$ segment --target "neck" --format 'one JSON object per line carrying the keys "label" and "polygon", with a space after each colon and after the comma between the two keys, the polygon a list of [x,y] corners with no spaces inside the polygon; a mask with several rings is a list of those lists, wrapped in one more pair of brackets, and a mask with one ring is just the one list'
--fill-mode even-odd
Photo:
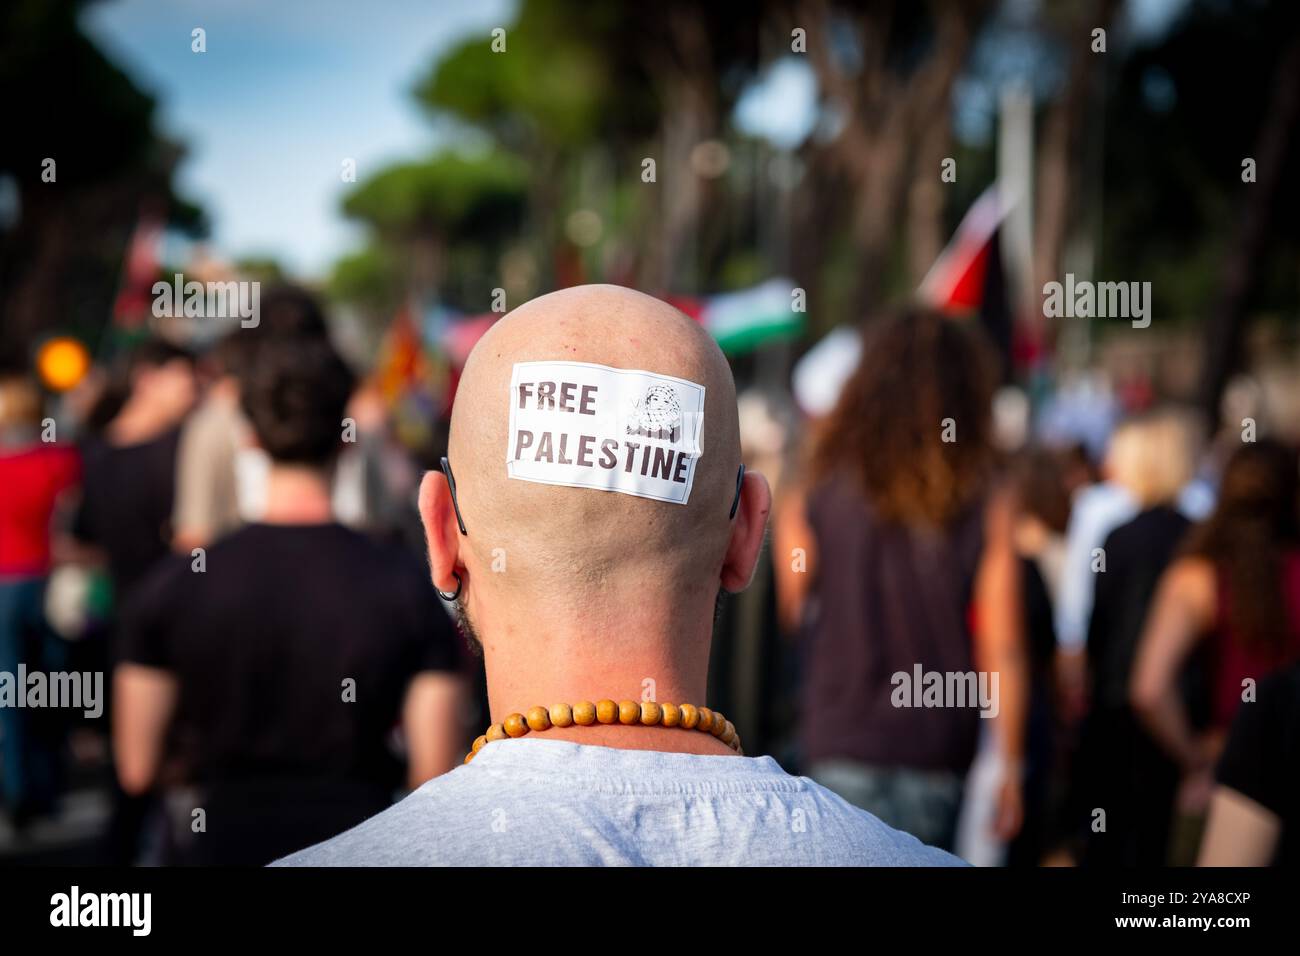
{"label": "neck", "polygon": [[[532,707],[606,699],[705,705],[713,606],[691,609],[678,605],[648,606],[642,594],[641,603],[610,600],[606,605],[626,612],[595,619],[571,612],[549,616],[560,626],[539,628],[538,602],[528,602],[531,612],[483,621],[482,637],[492,722],[501,722],[511,713],[525,713]],[[554,727],[535,735],[540,739],[557,739],[598,746],[715,755],[733,755],[731,748],[706,734],[674,728],[614,725]]]}
{"label": "neck", "polygon": [[266,508],[261,520],[265,524],[325,524],[333,520],[329,478],[326,470],[306,466],[273,464],[268,475]]}

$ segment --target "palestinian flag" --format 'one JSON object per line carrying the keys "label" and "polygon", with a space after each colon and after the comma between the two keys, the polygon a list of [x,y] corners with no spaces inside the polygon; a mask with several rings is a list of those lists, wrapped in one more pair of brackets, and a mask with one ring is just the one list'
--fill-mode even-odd
{"label": "palestinian flag", "polygon": [[968,210],[953,238],[922,281],[917,295],[921,301],[955,318],[976,317],[992,339],[1003,360],[1003,375],[1009,376],[1012,368],[1014,329],[1013,314],[1003,264],[1000,232],[1009,208],[1002,200],[995,185],[988,188]]}
{"label": "palestinian flag", "polygon": [[700,321],[727,354],[743,353],[770,342],[793,338],[803,331],[805,313],[793,311],[794,283],[787,279],[775,278],[748,289],[714,296],[704,299],[700,313]]}
{"label": "palestinian flag", "polygon": [[1005,216],[996,187],[989,187],[969,209],[959,226],[955,235],[922,281],[919,291],[921,301],[954,315],[967,314],[978,311],[984,298],[986,280],[998,230]]}

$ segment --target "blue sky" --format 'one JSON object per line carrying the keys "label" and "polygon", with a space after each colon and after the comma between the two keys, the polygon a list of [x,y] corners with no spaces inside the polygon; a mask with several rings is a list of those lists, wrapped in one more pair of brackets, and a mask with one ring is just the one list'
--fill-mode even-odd
{"label": "blue sky", "polygon": [[[196,0],[117,0],[88,6],[82,20],[87,31],[138,84],[158,98],[163,129],[190,150],[177,176],[180,191],[204,205],[212,225],[211,245],[224,257],[270,254],[302,278],[322,277],[337,258],[361,244],[361,229],[342,218],[338,202],[349,186],[339,178],[344,157],[356,159],[358,181],[391,161],[416,158],[450,138],[417,109],[408,91],[441,51],[470,36],[489,38],[491,29],[512,22],[516,0],[283,0],[225,0],[218,4]],[[769,68],[739,106],[739,126],[787,147],[799,143],[812,126],[815,85],[807,66],[789,57]],[[191,30],[206,29],[207,53],[191,52]]]}
{"label": "blue sky", "polygon": [[[88,5],[82,19],[87,31],[140,86],[158,97],[164,131],[186,144],[190,152],[177,177],[182,193],[200,202],[209,214],[214,249],[226,258],[269,253],[302,278],[322,277],[337,258],[360,245],[361,231],[340,216],[339,201],[350,186],[340,178],[344,158],[356,160],[358,181],[390,162],[420,157],[451,137],[420,113],[409,93],[414,83],[445,49],[470,36],[489,42],[491,29],[512,23],[515,0],[119,0]],[[815,120],[816,82],[802,57],[788,57],[771,65],[737,105],[737,126],[790,148],[809,134]],[[1187,0],[1130,0],[1125,15],[1129,31],[1140,40],[1163,31]],[[1004,0],[999,12],[1010,22],[1035,20],[1041,0]],[[977,109],[959,95],[959,134],[963,133],[962,114],[988,128],[992,108]],[[191,30],[206,29],[207,53],[191,52]],[[1007,56],[1006,37],[999,41],[999,55]]]}
{"label": "blue sky", "polygon": [[[272,253],[294,272],[307,277],[324,274],[332,261],[358,244],[359,234],[338,212],[339,199],[349,187],[340,177],[344,157],[356,159],[358,180],[391,161],[420,156],[437,143],[438,133],[408,95],[414,82],[443,49],[468,36],[482,35],[487,43],[491,29],[511,22],[515,0],[405,0],[278,2],[263,0],[120,0],[88,6],[82,21],[88,33],[142,87],[158,98],[163,130],[186,144],[190,152],[179,173],[180,191],[205,205],[213,225],[212,244],[224,256]],[[206,29],[207,53],[191,52],[191,30]]]}

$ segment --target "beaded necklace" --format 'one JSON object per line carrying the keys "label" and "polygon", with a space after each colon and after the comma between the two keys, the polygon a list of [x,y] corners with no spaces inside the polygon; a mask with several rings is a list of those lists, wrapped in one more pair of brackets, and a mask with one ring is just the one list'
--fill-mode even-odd
{"label": "beaded necklace", "polygon": [[603,699],[597,702],[582,701],[572,706],[566,703],[532,707],[526,714],[512,713],[501,722],[492,724],[485,733],[476,739],[464,761],[467,765],[488,742],[508,738],[519,738],[531,732],[542,732],[554,727],[608,725],[612,724],[672,727],[709,733],[743,756],[740,739],[733,724],[719,712],[689,704],[625,701]]}

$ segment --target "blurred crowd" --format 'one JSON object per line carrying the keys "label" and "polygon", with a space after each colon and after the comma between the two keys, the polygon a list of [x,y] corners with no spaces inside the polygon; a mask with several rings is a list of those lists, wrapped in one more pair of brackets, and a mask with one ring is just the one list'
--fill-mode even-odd
{"label": "blurred crowd", "polygon": [[[1211,435],[1189,409],[1149,402],[1117,416],[1092,457],[1087,442],[1036,441],[977,325],[907,308],[868,326],[860,360],[828,415],[801,424],[792,466],[779,494],[772,557],[779,618],[800,647],[800,707],[795,739],[804,772],[890,823],[979,863],[1123,866],[1235,863],[1261,865],[1293,857],[1296,809],[1295,763],[1300,649],[1300,549],[1296,450],[1260,434],[1255,419],[1226,422]],[[919,710],[891,691],[920,668],[945,675],[997,672],[996,718],[943,696]]]}
{"label": "blurred crowd", "polygon": [[[786,388],[743,389],[739,405],[746,462],[771,478],[776,501],[769,548],[754,586],[721,606],[710,666],[710,703],[732,715],[750,754],[769,753],[894,826],[979,863],[1015,865],[1265,864],[1295,859],[1300,723],[1300,505],[1296,451],[1243,420],[1205,425],[1186,409],[1147,403],[1092,431],[1040,436],[1022,403],[1008,402],[1005,374],[978,325],[907,307],[864,323],[858,362],[823,410],[801,409]],[[37,822],[60,816],[71,779],[98,772],[111,807],[89,861],[123,864],[263,863],[349,828],[458,762],[486,715],[482,670],[428,579],[414,497],[419,478],[443,450],[404,446],[375,387],[338,356],[323,309],[309,293],[287,286],[264,295],[258,327],[233,331],[199,354],[151,337],[120,351],[55,404],[27,369],[7,369],[0,385],[0,672],[105,672],[108,697],[102,719],[51,708],[0,707],[3,796],[14,848]],[[914,707],[900,683],[930,673],[997,675],[989,708],[942,697]],[[209,813],[223,820],[222,840],[196,839]]]}

